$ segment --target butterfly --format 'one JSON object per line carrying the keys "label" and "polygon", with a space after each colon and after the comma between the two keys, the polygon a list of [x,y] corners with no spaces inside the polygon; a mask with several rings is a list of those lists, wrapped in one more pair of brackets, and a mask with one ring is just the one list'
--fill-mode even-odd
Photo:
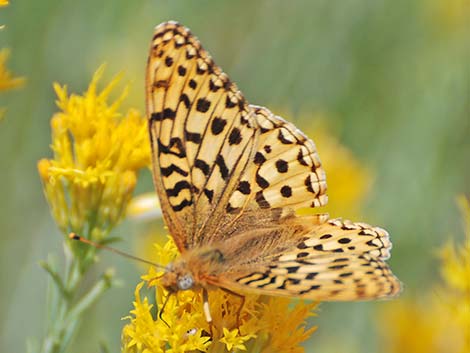
{"label": "butterfly", "polygon": [[[324,301],[340,301],[363,300],[395,296],[400,290],[400,283],[385,262],[390,256],[391,243],[387,231],[364,223],[329,218],[324,214],[305,216],[296,215],[296,210],[305,207],[317,208],[327,204],[325,173],[314,143],[291,123],[275,115],[266,108],[249,104],[237,87],[217,65],[187,28],[175,22],[166,22],[157,26],[152,39],[146,74],[146,104],[152,155],[154,184],[161,203],[163,218],[182,256],[168,266],[160,281],[170,293],[201,289],[207,305],[207,290],[218,288],[231,292],[293,297]],[[205,310],[207,321],[212,320],[206,306]]]}

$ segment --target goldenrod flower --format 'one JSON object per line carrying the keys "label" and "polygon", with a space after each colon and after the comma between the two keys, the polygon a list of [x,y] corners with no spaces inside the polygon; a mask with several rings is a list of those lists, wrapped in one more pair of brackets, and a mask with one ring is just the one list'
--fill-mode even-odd
{"label": "goldenrod flower", "polygon": [[53,85],[58,98],[57,104],[61,111],[55,114],[51,121],[53,159],[44,159],[38,162],[39,173],[43,182],[45,193],[55,219],[61,230],[66,234],[72,231],[101,241],[122,218],[137,181],[137,171],[149,164],[150,154],[146,121],[134,108],[123,114],[118,110],[127,92],[126,88],[117,99],[108,104],[110,94],[120,80],[119,76],[113,79],[102,91],[98,91],[97,85],[103,74],[104,65],[95,72],[87,91],[82,95],[68,95],[66,86]]}
{"label": "goldenrod flower", "polygon": [[440,252],[441,262],[441,271],[444,283],[433,286],[425,295],[421,295],[416,299],[400,300],[389,304],[380,320],[384,341],[383,347],[387,347],[383,353],[397,353],[401,352],[418,353],[463,353],[470,352],[470,205],[469,201],[462,196],[459,201],[466,225],[465,238],[465,244],[456,247],[452,241],[446,244]]}
{"label": "goldenrod flower", "polygon": [[[213,352],[228,352],[239,351],[272,353],[289,351],[299,353],[304,349],[298,345],[308,338],[315,328],[307,329],[305,319],[313,313],[316,303],[306,304],[300,301],[293,309],[289,307],[289,299],[254,295],[246,295],[244,304],[239,317],[238,313],[241,303],[241,299],[219,289],[209,292],[209,301],[213,318],[212,328],[207,322],[202,310],[203,302],[201,293],[193,291],[182,291],[167,298],[168,294],[160,284],[157,278],[163,274],[152,267],[143,278],[149,287],[156,287],[156,301],[158,310],[152,315],[152,307],[147,298],[141,299],[141,292],[144,282],[138,285],[135,292],[134,310],[131,310],[130,323],[125,326],[122,333],[123,352],[135,353],[176,352],[190,352],[194,351]],[[163,246],[156,245],[157,257],[163,265],[172,261],[179,252],[170,238]],[[162,314],[162,321],[158,317],[166,300],[168,301]]]}

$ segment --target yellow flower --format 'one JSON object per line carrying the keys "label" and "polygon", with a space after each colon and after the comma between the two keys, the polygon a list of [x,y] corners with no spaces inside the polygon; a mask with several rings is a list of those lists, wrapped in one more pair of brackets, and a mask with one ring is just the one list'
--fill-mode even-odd
{"label": "yellow flower", "polygon": [[228,330],[227,328],[223,327],[223,337],[219,341],[225,344],[228,351],[232,351],[234,349],[246,351],[245,342],[250,339],[257,336],[253,334],[244,335],[240,335],[238,327],[232,330]]}
{"label": "yellow flower", "polygon": [[9,49],[2,49],[0,52],[0,91],[4,91],[21,86],[24,82],[24,78],[15,77],[10,73],[6,67],[6,62],[9,57],[10,53]]}
{"label": "yellow flower", "polygon": [[[304,352],[299,344],[308,338],[315,328],[306,328],[306,318],[312,315],[312,310],[316,307],[316,303],[306,304],[299,302],[293,309],[289,309],[289,300],[284,298],[268,297],[253,295],[246,295],[244,305],[238,317],[238,313],[241,303],[239,297],[231,295],[221,290],[209,291],[209,300],[213,322],[211,328],[207,322],[203,313],[203,300],[200,292],[190,291],[183,291],[169,297],[158,281],[163,272],[155,270],[152,266],[147,275],[142,277],[149,287],[156,287],[156,300],[158,311],[162,316],[161,321],[156,314],[152,315],[152,306],[148,304],[148,298],[141,299],[141,292],[144,282],[136,287],[134,307],[129,318],[130,323],[125,326],[122,333],[123,352],[135,353],[176,352],[185,352],[200,351],[207,352],[260,351],[265,353],[272,352]],[[159,263],[165,264],[173,260],[179,253],[171,238],[163,246],[155,245]],[[167,300],[163,313],[160,311]]]}
{"label": "yellow flower", "polygon": [[400,352],[421,353],[461,353],[470,352],[470,202],[461,196],[458,201],[466,224],[465,238],[465,244],[456,247],[452,241],[445,245],[440,252],[441,264],[441,271],[444,283],[434,285],[425,295],[421,295],[416,299],[410,299],[391,302],[386,309],[384,315],[380,317],[381,328],[384,339],[384,352],[396,353]]}
{"label": "yellow flower", "polygon": [[0,7],[3,7],[8,5],[9,3],[9,1],[7,0],[0,0]]}
{"label": "yellow flower", "polygon": [[130,109],[124,114],[119,112],[119,108],[127,93],[126,88],[117,99],[108,104],[110,94],[121,78],[116,76],[103,90],[98,91],[97,85],[103,74],[104,65],[95,72],[87,91],[82,95],[68,95],[66,86],[54,85],[57,96],[57,104],[61,111],[55,114],[51,120],[53,159],[43,159],[39,161],[38,167],[47,199],[56,222],[64,233],[75,232],[100,242],[123,217],[136,183],[138,170],[149,164],[150,156],[146,121],[136,110]]}

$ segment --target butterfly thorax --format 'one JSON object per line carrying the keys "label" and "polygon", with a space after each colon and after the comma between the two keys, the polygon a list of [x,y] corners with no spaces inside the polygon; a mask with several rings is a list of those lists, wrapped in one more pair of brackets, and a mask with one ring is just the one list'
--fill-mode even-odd
{"label": "butterfly thorax", "polygon": [[196,289],[200,287],[207,288],[210,284],[210,278],[218,268],[222,267],[225,261],[224,255],[222,253],[218,248],[208,247],[207,248],[197,249],[189,251],[173,262],[166,267],[166,271],[161,280],[162,285],[170,292],[174,292],[183,290]]}

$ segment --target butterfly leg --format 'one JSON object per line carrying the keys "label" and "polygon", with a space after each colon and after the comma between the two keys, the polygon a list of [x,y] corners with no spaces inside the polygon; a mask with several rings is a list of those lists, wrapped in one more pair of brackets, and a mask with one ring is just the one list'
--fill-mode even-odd
{"label": "butterfly leg", "polygon": [[166,298],[161,310],[160,309],[159,317],[162,322],[163,322],[170,328],[169,324],[163,319],[163,316],[164,310],[170,298],[173,293],[171,292],[169,292]]}
{"label": "butterfly leg", "polygon": [[210,332],[211,337],[213,337],[213,324],[211,315],[210,310],[208,294],[208,292],[204,287],[202,292],[203,296],[203,308],[204,314],[206,318],[207,323],[209,324]]}
{"label": "butterfly leg", "polygon": [[232,291],[228,289],[220,287],[222,290],[231,295],[238,297],[241,301],[241,303],[237,311],[237,325],[239,328],[241,324],[240,315],[245,303],[245,296],[238,293]]}

